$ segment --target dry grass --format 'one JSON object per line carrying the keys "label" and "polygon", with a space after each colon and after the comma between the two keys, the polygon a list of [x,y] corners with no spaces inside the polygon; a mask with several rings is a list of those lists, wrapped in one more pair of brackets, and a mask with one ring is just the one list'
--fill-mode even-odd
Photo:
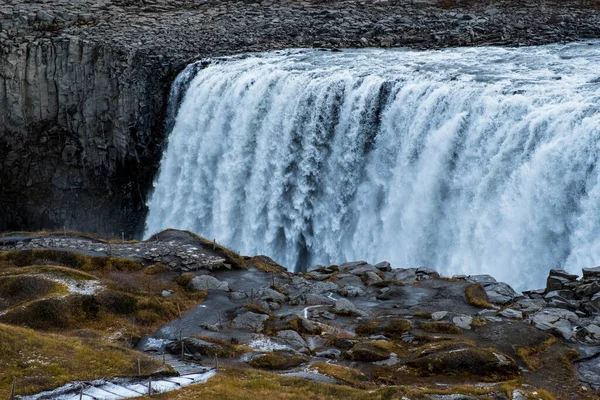
{"label": "dry grass", "polygon": [[482,285],[478,283],[474,283],[466,286],[465,289],[465,296],[468,303],[481,308],[495,308],[490,302],[486,292]]}
{"label": "dry grass", "polygon": [[432,333],[453,334],[458,334],[462,333],[462,330],[450,323],[444,322],[433,321],[431,322],[422,322],[419,324],[419,328],[426,332]]}
{"label": "dry grass", "polygon": [[517,348],[517,353],[522,360],[527,366],[530,370],[534,371],[539,368],[541,364],[540,355],[549,349],[557,340],[555,337],[550,337],[550,338],[536,346],[525,346]]}
{"label": "dry grass", "polygon": [[[163,395],[163,399],[239,400],[259,399],[298,400],[316,400],[333,399],[356,400],[371,400],[382,399],[381,393],[350,388],[345,386],[317,383],[302,378],[286,377],[264,371],[227,368],[229,369],[221,369],[217,375],[204,384],[196,385]],[[389,398],[400,398],[401,397],[387,397]],[[398,392],[394,388],[393,393]]]}
{"label": "dry grass", "polygon": [[287,269],[277,263],[269,257],[260,255],[261,256],[255,256],[246,260],[246,266],[252,266],[256,268],[261,271],[271,273],[280,273],[287,272]]}
{"label": "dry grass", "polygon": [[53,388],[74,380],[86,380],[117,376],[130,376],[137,375],[137,358],[142,359],[142,374],[146,375],[154,372],[160,367],[160,363],[146,357],[140,353],[118,347],[101,341],[89,339],[71,338],[67,340],[62,336],[51,334],[43,334],[31,330],[0,324],[0,398],[7,398],[9,393],[13,378],[17,377],[17,394],[24,394],[32,393]]}
{"label": "dry grass", "polygon": [[317,369],[319,373],[330,376],[340,381],[359,388],[365,388],[368,378],[363,373],[356,369],[334,364],[322,362],[314,362],[309,366]]}

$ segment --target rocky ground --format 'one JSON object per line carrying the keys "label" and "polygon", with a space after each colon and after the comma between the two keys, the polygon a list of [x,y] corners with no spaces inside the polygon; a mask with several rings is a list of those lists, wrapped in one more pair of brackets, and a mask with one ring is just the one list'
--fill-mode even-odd
{"label": "rocky ground", "polygon": [[0,6],[0,183],[3,188],[0,204],[0,229],[77,229],[133,237],[141,233],[146,210],[145,205],[164,145],[166,101],[172,80],[187,63],[198,58],[246,52],[298,47],[324,47],[407,46],[425,49],[469,45],[529,45],[600,37],[600,13],[597,0],[569,1],[483,1],[467,0],[357,1],[330,1],[78,0],[48,0],[38,1],[6,0]]}
{"label": "rocky ground", "polygon": [[583,269],[581,278],[561,270],[550,270],[546,288],[518,294],[508,285],[486,275],[445,277],[428,268],[396,269],[385,261],[374,265],[363,261],[327,266],[314,266],[302,275],[288,272],[266,257],[241,257],[186,232],[166,231],[145,242],[118,243],[71,235],[9,235],[0,239],[0,260],[19,260],[26,255],[38,265],[58,251],[105,257],[110,254],[139,262],[151,269],[155,282],[152,290],[167,302],[173,295],[173,290],[160,290],[174,280],[189,293],[202,293],[203,302],[137,341],[137,349],[158,359],[166,352],[169,356],[221,369],[225,378],[233,371],[267,370],[282,377],[298,377],[319,385],[333,384],[377,394],[377,398],[432,399],[597,399],[600,379],[600,267]]}

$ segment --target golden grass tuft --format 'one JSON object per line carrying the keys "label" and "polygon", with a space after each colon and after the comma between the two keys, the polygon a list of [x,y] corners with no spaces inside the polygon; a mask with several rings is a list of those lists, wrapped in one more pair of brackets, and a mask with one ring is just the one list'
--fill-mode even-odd
{"label": "golden grass tuft", "polygon": [[465,286],[465,296],[468,303],[475,306],[482,308],[495,308],[490,302],[486,292],[482,285],[478,283],[473,283]]}
{"label": "golden grass tuft", "polygon": [[353,368],[324,362],[314,362],[309,366],[317,369],[319,373],[330,376],[340,381],[356,387],[365,388],[365,382],[369,380],[363,373],[358,370]]}
{"label": "golden grass tuft", "polygon": [[450,323],[446,322],[433,321],[431,322],[419,322],[419,328],[426,332],[432,333],[453,334],[458,334],[462,333],[462,330]]}

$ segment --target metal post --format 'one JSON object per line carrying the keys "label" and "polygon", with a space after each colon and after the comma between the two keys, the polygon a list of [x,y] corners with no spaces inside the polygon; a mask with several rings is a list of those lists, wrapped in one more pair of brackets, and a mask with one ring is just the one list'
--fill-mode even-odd
{"label": "metal post", "polygon": [[83,383],[80,388],[80,391],[79,400],[82,400],[83,398],[83,390],[84,392]]}

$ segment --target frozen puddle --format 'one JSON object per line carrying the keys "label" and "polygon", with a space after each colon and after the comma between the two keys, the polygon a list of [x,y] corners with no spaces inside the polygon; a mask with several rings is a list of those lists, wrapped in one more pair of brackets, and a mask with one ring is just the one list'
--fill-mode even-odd
{"label": "frozen puddle", "polygon": [[[216,370],[206,368],[205,372],[174,377],[165,377],[150,381],[137,378],[117,378],[109,381],[103,380],[99,380],[91,382],[73,382],[54,390],[40,393],[35,395],[27,396],[18,396],[17,399],[24,400],[77,400],[81,399],[86,400],[114,400],[138,397],[149,394],[149,385],[151,385],[152,394],[163,393],[179,389],[194,384],[203,383],[216,374]],[[80,393],[83,386],[83,394]]]}

